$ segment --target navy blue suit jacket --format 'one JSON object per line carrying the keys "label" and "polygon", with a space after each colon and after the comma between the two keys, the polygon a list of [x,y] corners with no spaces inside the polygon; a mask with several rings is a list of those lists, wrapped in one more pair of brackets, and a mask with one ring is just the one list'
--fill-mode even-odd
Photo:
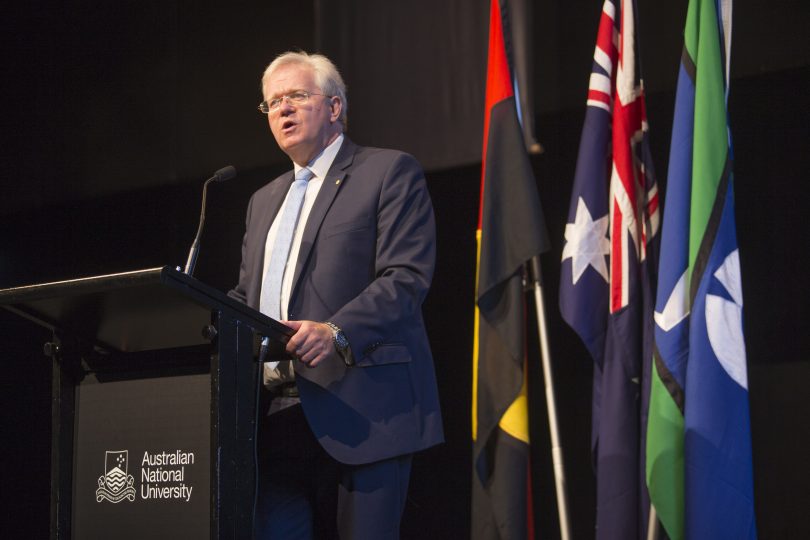
{"label": "navy blue suit jacket", "polygon": [[[443,434],[433,361],[420,308],[430,285],[435,263],[435,225],[433,211],[422,169],[411,155],[391,150],[359,147],[346,137],[319,192],[307,221],[296,267],[288,312],[289,320],[331,321],[340,327],[347,336],[357,364],[348,367],[343,361],[323,362],[313,369],[294,361],[302,406],[312,431],[328,453],[344,464],[363,464],[413,452],[442,442]],[[294,178],[292,171],[273,180],[254,194],[248,206],[239,283],[229,294],[258,310],[267,233]]]}

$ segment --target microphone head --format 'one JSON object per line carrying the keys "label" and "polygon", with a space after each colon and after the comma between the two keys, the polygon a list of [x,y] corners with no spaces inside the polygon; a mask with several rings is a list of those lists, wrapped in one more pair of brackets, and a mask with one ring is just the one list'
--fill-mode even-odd
{"label": "microphone head", "polygon": [[227,166],[220,169],[215,172],[213,177],[214,181],[221,182],[229,180],[235,177],[237,173],[235,167],[231,166]]}

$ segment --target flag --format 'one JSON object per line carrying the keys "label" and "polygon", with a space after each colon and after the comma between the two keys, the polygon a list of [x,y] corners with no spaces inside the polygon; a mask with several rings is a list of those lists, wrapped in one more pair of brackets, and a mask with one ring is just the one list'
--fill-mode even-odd
{"label": "flag", "polygon": [[649,370],[644,369],[652,349],[652,313],[659,224],[658,192],[650,157],[644,95],[636,47],[634,5],[631,0],[607,0],[603,3],[588,91],[587,106],[565,233],[560,283],[560,307],[564,320],[577,332],[594,360],[592,399],[592,453],[597,483],[596,539],[637,539],[646,533],[647,498],[644,484],[643,439],[646,416],[644,381]]}
{"label": "flag", "polygon": [[480,210],[477,237],[476,299],[473,357],[472,439],[473,443],[472,539],[521,539],[533,537],[529,474],[529,439],[526,382],[526,301],[522,283],[525,263],[549,247],[535,181],[525,147],[517,114],[511,74],[504,46],[504,1],[491,0]]}
{"label": "flag", "polygon": [[731,26],[731,0],[690,0],[687,15],[684,46],[678,80],[668,175],[667,206],[663,222],[659,280],[655,312],[655,342],[647,444],[647,483],[658,518],[671,539],[723,538],[748,539],[757,537],[753,500],[753,480],[746,358],[742,327],[742,287],[735,224],[731,141],[727,115],[728,73]]}

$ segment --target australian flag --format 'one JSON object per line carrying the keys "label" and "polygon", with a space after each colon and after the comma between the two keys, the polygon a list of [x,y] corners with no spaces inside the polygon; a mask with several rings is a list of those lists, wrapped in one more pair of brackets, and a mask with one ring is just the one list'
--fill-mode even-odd
{"label": "australian flag", "polygon": [[632,539],[644,537],[649,503],[644,480],[644,441],[648,390],[648,366],[652,357],[652,314],[654,299],[659,221],[658,192],[648,148],[648,128],[635,37],[633,0],[605,0],[602,10],[589,85],[587,106],[565,234],[560,287],[560,308],[564,319],[578,333],[594,360],[592,411],[592,451],[597,480],[596,539]]}

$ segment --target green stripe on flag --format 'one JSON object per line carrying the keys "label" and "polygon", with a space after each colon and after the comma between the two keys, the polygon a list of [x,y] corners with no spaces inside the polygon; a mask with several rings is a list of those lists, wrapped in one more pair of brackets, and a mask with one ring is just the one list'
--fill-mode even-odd
{"label": "green stripe on flag", "polygon": [[658,517],[672,540],[683,540],[684,514],[684,462],[683,443],[684,417],[662,381],[658,369],[659,362],[654,361],[654,368],[651,375],[651,390],[648,419],[646,477],[651,499],[654,503]]}
{"label": "green stripe on flag", "polygon": [[692,171],[690,241],[689,263],[691,284],[690,291],[700,281],[703,265],[696,265],[701,246],[708,250],[713,242],[703,242],[728,155],[728,142],[726,116],[724,78],[724,66],[722,61],[716,9],[713,0],[692,0],[689,6],[685,36],[685,46],[696,67],[694,125],[694,138]]}

